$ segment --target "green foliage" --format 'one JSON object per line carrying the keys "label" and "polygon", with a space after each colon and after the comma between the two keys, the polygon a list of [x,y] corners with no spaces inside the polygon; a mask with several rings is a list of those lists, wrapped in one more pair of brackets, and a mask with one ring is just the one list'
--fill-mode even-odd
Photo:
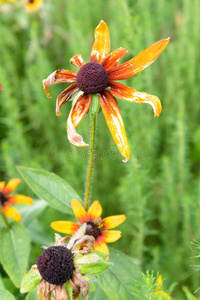
{"label": "green foliage", "polygon": [[8,291],[3,289],[0,289],[0,299],[3,300],[15,300],[15,299],[12,294]]}
{"label": "green foliage", "polygon": [[24,277],[22,281],[20,291],[21,293],[25,293],[30,291],[34,289],[38,284],[41,278],[41,276],[38,270],[39,269],[31,269]]}

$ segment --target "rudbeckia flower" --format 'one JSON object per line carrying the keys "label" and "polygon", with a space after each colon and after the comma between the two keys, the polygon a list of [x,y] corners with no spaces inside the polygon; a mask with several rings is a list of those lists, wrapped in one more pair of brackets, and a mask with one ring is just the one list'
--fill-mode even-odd
{"label": "rudbeckia flower", "polygon": [[159,275],[157,281],[156,287],[155,290],[155,294],[158,295],[160,294],[161,295],[166,298],[168,299],[166,300],[170,300],[171,298],[167,293],[161,290],[162,284],[163,284],[162,275]]}
{"label": "rudbeckia flower", "polygon": [[[116,227],[125,221],[126,217],[124,214],[107,217],[103,219],[100,218],[102,214],[102,208],[100,204],[97,200],[92,203],[87,212],[80,202],[74,199],[71,202],[73,211],[78,221],[82,224],[87,223],[85,234],[95,237],[94,249],[108,254],[109,250],[106,243],[111,243],[117,241],[121,236],[121,231],[117,230],[108,230]],[[52,222],[50,226],[55,230],[62,233],[69,234],[74,234],[78,230],[80,226],[78,223],[67,221],[56,221]]]}
{"label": "rudbeckia flower", "polygon": [[26,10],[28,13],[32,13],[38,11],[40,9],[43,4],[43,0],[25,0],[25,6]]}
{"label": "rudbeckia flower", "polygon": [[80,70],[78,72],[62,69],[57,70],[50,74],[47,79],[43,80],[44,89],[48,97],[51,97],[49,89],[53,84],[62,82],[69,83],[73,83],[58,96],[56,104],[56,112],[59,116],[61,106],[71,99],[74,94],[79,90],[83,92],[76,100],[73,105],[67,121],[67,126],[68,138],[71,143],[77,146],[89,146],[83,140],[82,136],[77,133],[75,128],[79,125],[90,108],[92,101],[92,94],[98,94],[99,101],[108,126],[112,136],[120,152],[125,158],[124,163],[130,158],[130,151],[123,122],[121,114],[117,103],[115,97],[135,103],[149,103],[153,108],[154,112],[154,116],[159,116],[162,108],[160,101],[157,97],[143,92],[139,92],[129,87],[114,81],[130,78],[144,69],[156,60],[169,42],[169,38],[161,40],[153,44],[132,59],[118,66],[117,65],[122,58],[128,51],[121,47],[110,53],[110,36],[107,24],[102,20],[95,30],[95,40],[92,49],[89,63],[85,63],[81,55],[76,55],[71,58],[70,62]]}
{"label": "rudbeckia flower", "polygon": [[7,217],[8,217],[15,221],[19,222],[21,221],[21,217],[17,210],[12,206],[9,204],[27,204],[32,205],[33,203],[33,199],[27,196],[16,194],[18,195],[10,195],[19,184],[21,181],[21,180],[17,178],[13,178],[15,179],[11,179],[6,185],[6,182],[4,181],[0,182],[0,204],[2,207],[3,211]]}

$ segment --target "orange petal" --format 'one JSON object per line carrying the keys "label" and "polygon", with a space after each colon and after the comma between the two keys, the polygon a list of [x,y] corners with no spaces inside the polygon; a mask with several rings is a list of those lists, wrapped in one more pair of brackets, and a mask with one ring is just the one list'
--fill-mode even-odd
{"label": "orange petal", "polygon": [[3,192],[6,182],[5,181],[1,181],[3,182],[0,182],[0,192]]}
{"label": "orange petal", "polygon": [[139,92],[135,90],[130,87],[124,85],[120,83],[116,82],[109,81],[109,83],[110,93],[115,97],[135,103],[147,103],[151,105],[154,111],[154,116],[159,116],[162,110],[162,106],[160,101],[159,98],[153,95],[147,94],[148,93]]}
{"label": "orange petal", "polygon": [[129,52],[124,48],[121,47],[115,50],[111,53],[103,60],[102,65],[106,70],[108,70],[116,66],[125,54],[126,54]]}
{"label": "orange petal", "polygon": [[94,62],[101,63],[104,58],[109,54],[110,50],[110,38],[109,29],[106,23],[102,20],[95,30],[95,41],[92,48],[90,62]]}
{"label": "orange petal", "polygon": [[27,204],[32,205],[33,203],[33,199],[27,196],[21,195],[15,195],[7,197],[7,202],[9,202],[11,204]]}
{"label": "orange petal", "polygon": [[128,161],[130,157],[130,151],[128,143],[124,126],[120,111],[118,106],[115,100],[111,94],[107,91],[104,91],[103,93],[99,95],[99,100],[108,126],[112,136],[120,152],[125,158],[124,162]]}
{"label": "orange petal", "polygon": [[76,80],[77,72],[72,71],[63,69],[60,69],[55,71],[51,74],[45,79],[43,81],[43,87],[47,96],[47,97],[51,97],[49,90],[52,85],[56,83],[64,83],[62,82],[69,83],[76,82]]}
{"label": "orange petal", "polygon": [[108,247],[105,242],[99,241],[98,242],[98,238],[95,242],[94,247],[95,250],[105,253],[109,254],[109,250]]}
{"label": "orange petal", "polygon": [[3,206],[3,210],[6,216],[17,222],[20,222],[21,221],[21,217],[17,210],[13,207],[8,204],[4,204]]}
{"label": "orange petal", "polygon": [[163,39],[153,44],[147,48],[135,57],[119,66],[117,66],[113,68],[108,71],[108,75],[110,80],[118,80],[125,79],[129,78],[133,76],[137,73],[141,71],[155,61],[157,58],[162,52],[167,45],[169,41],[169,38],[165,39]]}
{"label": "orange petal", "polygon": [[11,179],[7,184],[4,189],[3,193],[5,194],[3,195],[7,195],[10,194],[13,190],[14,192],[14,189],[18,186],[21,181],[19,178],[13,178],[15,179]]}
{"label": "orange petal", "polygon": [[80,54],[78,55],[73,56],[70,60],[70,63],[77,67],[77,68],[81,68],[85,63],[81,55]]}
{"label": "orange petal", "polygon": [[54,221],[56,222],[52,222],[50,225],[54,230],[62,233],[69,234],[73,234],[79,229],[80,225],[74,222],[66,221]]}
{"label": "orange petal", "polygon": [[102,208],[99,202],[99,200],[98,202],[97,200],[93,202],[91,206],[90,206],[88,210],[88,214],[90,218],[90,221],[98,220],[101,217],[102,213]]}
{"label": "orange petal", "polygon": [[102,220],[103,225],[103,229],[110,229],[114,228],[118,226],[125,221],[126,217],[123,213],[122,215],[118,215],[107,217]]}
{"label": "orange petal", "polygon": [[121,231],[117,230],[111,230],[107,231],[101,231],[101,237],[103,237],[106,243],[111,243],[117,241],[121,236]]}
{"label": "orange petal", "polygon": [[70,112],[67,122],[67,126],[68,138],[70,142],[76,146],[81,147],[89,146],[83,140],[82,136],[77,133],[75,128],[76,128],[83,119],[88,111],[91,105],[92,98],[91,95],[86,94],[84,93],[79,97],[73,106]]}
{"label": "orange petal", "polygon": [[71,205],[75,216],[79,222],[83,224],[84,223],[88,221],[88,217],[87,213],[85,209],[80,202],[74,199],[71,201]]}
{"label": "orange petal", "polygon": [[57,98],[56,103],[56,115],[61,115],[60,110],[60,109],[62,106],[64,104],[72,98],[72,96],[80,89],[76,86],[78,85],[76,83],[71,85],[67,88],[61,93],[59,95]]}

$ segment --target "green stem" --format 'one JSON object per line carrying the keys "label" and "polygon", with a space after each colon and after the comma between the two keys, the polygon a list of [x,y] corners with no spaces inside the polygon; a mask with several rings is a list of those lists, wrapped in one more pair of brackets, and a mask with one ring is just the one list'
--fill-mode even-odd
{"label": "green stem", "polygon": [[88,167],[87,176],[85,193],[84,204],[85,209],[87,210],[88,208],[90,197],[91,188],[92,174],[94,158],[95,137],[96,129],[96,115],[91,115],[91,132],[90,143],[89,156]]}
{"label": "green stem", "polygon": [[5,224],[7,228],[10,228],[10,224],[8,222],[4,212],[0,204],[0,213],[2,217],[2,219],[3,219]]}

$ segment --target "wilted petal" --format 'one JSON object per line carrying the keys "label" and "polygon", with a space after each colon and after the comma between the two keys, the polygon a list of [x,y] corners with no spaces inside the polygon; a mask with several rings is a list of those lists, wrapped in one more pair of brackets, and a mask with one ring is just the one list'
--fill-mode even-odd
{"label": "wilted petal", "polygon": [[128,161],[130,157],[130,151],[128,143],[124,126],[120,111],[118,106],[115,100],[111,94],[107,91],[104,91],[103,93],[99,95],[99,100],[108,126],[112,136],[120,152],[125,158],[124,162]]}
{"label": "wilted petal", "polygon": [[88,210],[88,214],[90,218],[90,221],[98,220],[101,217],[102,213],[102,208],[99,202],[100,201],[95,200],[97,201],[94,201],[91,205]]}
{"label": "wilted petal", "polygon": [[79,222],[83,224],[84,223],[88,221],[88,217],[87,213],[85,209],[80,202],[74,199],[71,201],[71,205],[75,216]]}
{"label": "wilted petal", "polygon": [[103,229],[110,229],[114,228],[118,226],[125,221],[126,217],[123,213],[122,215],[118,215],[107,217],[102,220],[103,225]]}
{"label": "wilted petal", "polygon": [[117,230],[111,230],[107,231],[101,231],[101,237],[103,237],[106,243],[111,243],[117,241],[121,236],[121,231]]}
{"label": "wilted petal", "polygon": [[153,44],[147,48],[139,54],[130,60],[124,63],[109,70],[108,71],[108,75],[110,80],[120,80],[129,78],[133,76],[137,73],[141,71],[155,61],[157,58],[162,52],[167,45],[169,41],[169,38],[165,39],[163,39]]}
{"label": "wilted petal", "polygon": [[47,97],[51,97],[49,90],[52,85],[56,83],[69,83],[76,82],[76,80],[77,72],[72,71],[63,69],[60,69],[55,71],[51,74],[45,79],[43,81],[43,87],[47,96]]}
{"label": "wilted petal", "polygon": [[11,204],[27,204],[31,205],[33,204],[33,200],[32,198],[27,196],[21,195],[17,194],[19,195],[15,195],[7,197],[7,202],[9,202]]}
{"label": "wilted petal", "polygon": [[90,62],[94,62],[101,63],[104,58],[109,54],[110,50],[110,38],[109,29],[106,23],[102,20],[95,30],[95,41],[92,48]]}
{"label": "wilted petal", "polygon": [[70,63],[77,67],[77,68],[81,68],[85,63],[81,55],[79,54],[74,56],[70,59]]}
{"label": "wilted petal", "polygon": [[124,55],[128,53],[128,51],[124,48],[121,47],[115,50],[111,53],[103,60],[102,65],[106,70],[108,70],[116,66],[123,57]]}
{"label": "wilted petal", "polygon": [[3,193],[5,194],[3,195],[7,195],[9,194],[13,191],[14,191],[17,186],[18,186],[21,181],[19,178],[13,178],[15,179],[11,179],[7,184],[4,189]]}
{"label": "wilted petal", "polygon": [[69,299],[66,292],[65,286],[64,284],[62,285],[56,285],[55,290],[55,299],[58,300],[69,300]]}
{"label": "wilted petal", "polygon": [[162,110],[162,106],[160,101],[158,97],[143,92],[139,92],[135,90],[130,87],[124,85],[120,83],[116,82],[109,81],[110,92],[114,97],[119,98],[135,103],[147,103],[151,105],[154,111],[154,116],[159,116]]}
{"label": "wilted petal", "polygon": [[82,136],[77,133],[75,128],[76,128],[83,119],[88,111],[91,105],[92,98],[91,95],[85,94],[85,93],[81,95],[75,103],[70,112],[67,122],[67,128],[68,138],[70,142],[76,146],[81,147],[89,146],[83,140]]}
{"label": "wilted petal", "polygon": [[3,210],[6,216],[13,220],[17,222],[20,222],[21,220],[21,216],[16,209],[8,204],[4,204],[3,206]]}
{"label": "wilted petal", "polygon": [[67,234],[73,234],[79,229],[80,225],[74,222],[66,221],[55,221],[50,224],[51,228],[53,228],[55,231]]}
{"label": "wilted petal", "polygon": [[72,96],[80,89],[76,86],[78,85],[76,83],[71,85],[62,92],[61,92],[57,98],[56,103],[56,115],[61,115],[60,110],[60,109],[62,106],[63,105],[72,98]]}

